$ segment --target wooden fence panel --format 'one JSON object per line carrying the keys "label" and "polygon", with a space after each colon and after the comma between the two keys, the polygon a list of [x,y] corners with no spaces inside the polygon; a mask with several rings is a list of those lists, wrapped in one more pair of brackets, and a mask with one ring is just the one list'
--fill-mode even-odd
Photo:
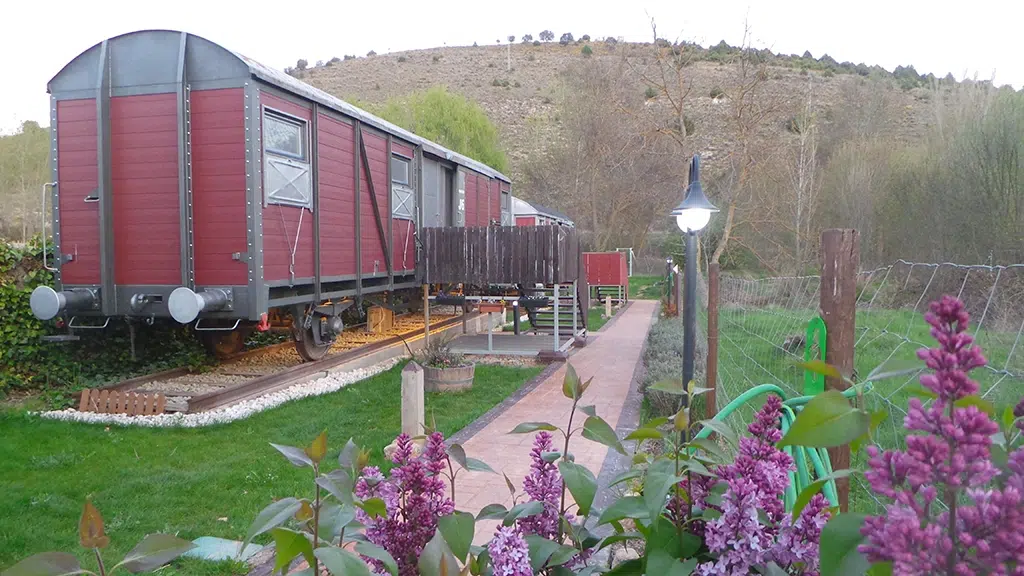
{"label": "wooden fence panel", "polygon": [[575,229],[551,225],[527,227],[504,226],[424,228],[425,283],[512,284],[516,283],[567,284],[578,279],[581,271],[579,238]]}

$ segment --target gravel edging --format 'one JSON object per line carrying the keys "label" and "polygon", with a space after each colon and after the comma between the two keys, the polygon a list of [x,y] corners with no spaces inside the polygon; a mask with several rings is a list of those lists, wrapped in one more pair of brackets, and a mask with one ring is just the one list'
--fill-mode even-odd
{"label": "gravel edging", "polygon": [[246,418],[263,411],[276,407],[293,400],[335,392],[349,385],[389,370],[406,358],[402,356],[398,356],[367,367],[346,371],[333,372],[326,376],[295,385],[285,389],[211,411],[192,414],[176,413],[151,416],[131,416],[123,414],[108,414],[89,412],[82,412],[70,409],[29,413],[46,419],[127,426],[154,427],[171,427],[194,428],[226,423]]}

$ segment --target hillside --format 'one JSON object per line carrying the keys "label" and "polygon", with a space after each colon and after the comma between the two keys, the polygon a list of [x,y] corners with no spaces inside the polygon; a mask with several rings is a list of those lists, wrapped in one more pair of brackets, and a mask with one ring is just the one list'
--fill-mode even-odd
{"label": "hillside", "polygon": [[[379,105],[391,98],[440,84],[479,103],[499,129],[510,160],[510,173],[520,194],[528,198],[534,195],[524,184],[524,163],[531,152],[559,133],[559,81],[570,65],[583,61],[582,42],[563,46],[551,41],[538,46],[516,42],[510,47],[503,45],[434,48],[331,61],[292,74],[343,99]],[[926,90],[902,90],[894,79],[873,73],[869,76],[802,71],[798,67],[769,66],[770,74],[764,86],[767,94],[785,104],[769,125],[774,127],[769,139],[792,139],[795,135],[786,130],[786,122],[804,99],[809,74],[815,76],[815,107],[823,113],[825,127],[840,114],[848,115],[861,109],[882,105],[897,117],[879,127],[883,137],[904,140],[918,138],[926,128],[930,117]],[[700,151],[712,171],[733,140],[726,122],[729,112],[728,98],[712,99],[711,94],[729,84],[736,72],[732,67],[709,61],[694,61],[689,67],[687,77],[692,86],[687,99],[687,116],[693,120],[696,130],[692,149]],[[617,66],[626,55],[642,62],[650,55],[651,45],[620,43],[612,46],[602,41],[587,43],[594,50],[590,59]],[[635,90],[641,95],[647,86],[637,77]]]}

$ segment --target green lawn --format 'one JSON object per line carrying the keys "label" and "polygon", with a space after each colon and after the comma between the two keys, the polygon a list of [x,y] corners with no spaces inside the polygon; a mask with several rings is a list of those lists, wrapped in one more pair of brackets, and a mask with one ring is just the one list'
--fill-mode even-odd
{"label": "green lawn", "polygon": [[[787,336],[805,333],[807,320],[813,316],[812,310],[761,309],[757,311],[724,309],[720,311],[719,407],[756,384],[771,383],[781,386],[790,397],[803,393],[803,371],[794,364],[802,359],[803,347],[797,351],[799,358],[780,349]],[[858,344],[855,350],[855,367],[861,379],[888,359],[916,360],[917,349],[936,345],[921,314],[906,310],[859,310],[856,319]],[[972,372],[972,378],[979,383],[982,394],[1000,410],[1003,406],[1016,404],[1021,398],[1024,381],[1018,376],[1024,372],[1024,357],[1019,346],[1011,359],[1007,361],[1017,333],[981,329],[976,339],[993,369],[979,368]],[[867,408],[872,411],[884,410],[890,414],[878,430],[878,446],[889,449],[903,448],[903,420],[912,387],[919,383],[916,375],[878,381],[875,392],[866,396]],[[855,479],[851,484],[851,510],[875,511],[876,503],[863,482]],[[758,406],[740,410],[730,424],[735,428],[744,425]],[[866,466],[866,453],[854,454],[854,468]]]}
{"label": "green lawn", "polygon": [[[587,321],[588,321],[588,332],[596,332],[608,322],[611,318],[605,318],[604,315],[605,309],[603,305],[599,307],[593,307],[589,309]],[[613,306],[612,311],[612,318],[618,312],[618,309]]]}
{"label": "green lawn", "polygon": [[[27,556],[49,550],[76,551],[82,559],[87,556],[77,545],[77,524],[85,497],[90,495],[103,516],[112,543],[105,558],[116,562],[147,533],[168,532],[190,540],[203,535],[242,539],[255,515],[275,498],[310,494],[310,471],[291,466],[269,443],[306,446],[320,431],[327,429],[329,452],[326,461],[336,466],[338,452],[350,436],[374,453],[373,464],[385,465],[381,450],[400,432],[400,364],[392,369],[332,394],[298,400],[238,422],[201,429],[156,429],[109,427],[47,420],[10,410],[0,415],[0,570]],[[426,414],[448,436],[460,430],[539,373],[541,367],[521,368],[478,365],[472,391],[426,395]],[[189,575],[245,573],[243,568],[183,559],[161,573]]]}
{"label": "green lawn", "polygon": [[628,293],[630,299],[647,300],[657,300],[661,299],[665,280],[664,276],[658,275],[635,275],[629,278],[629,284]]}

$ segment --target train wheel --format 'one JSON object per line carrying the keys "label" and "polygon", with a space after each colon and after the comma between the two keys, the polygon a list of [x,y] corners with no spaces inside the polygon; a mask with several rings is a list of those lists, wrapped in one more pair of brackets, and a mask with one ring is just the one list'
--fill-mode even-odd
{"label": "train wheel", "polygon": [[200,339],[206,349],[212,354],[219,359],[223,359],[240,352],[244,349],[246,340],[249,334],[249,330],[239,329],[229,331],[199,332]]}
{"label": "train wheel", "polygon": [[302,315],[295,315],[292,325],[292,334],[296,350],[300,356],[305,361],[316,361],[322,359],[331,348],[331,342],[325,342],[319,345],[315,343],[312,325],[309,329],[302,327]]}

